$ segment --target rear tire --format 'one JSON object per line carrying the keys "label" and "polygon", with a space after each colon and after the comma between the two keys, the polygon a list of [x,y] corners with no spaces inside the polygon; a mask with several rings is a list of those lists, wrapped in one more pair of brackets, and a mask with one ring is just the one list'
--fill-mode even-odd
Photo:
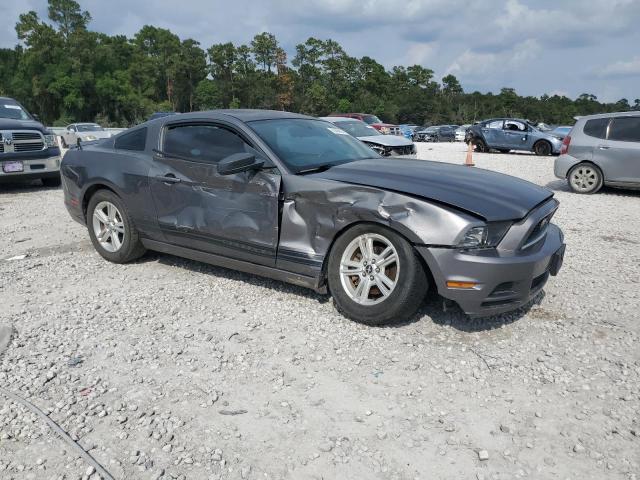
{"label": "rear tire", "polygon": [[97,252],[108,261],[115,263],[126,263],[134,260],[142,256],[147,251],[141,244],[138,232],[130,217],[123,201],[116,194],[109,190],[99,190],[90,199],[87,210],[87,225],[92,243]]}
{"label": "rear tire", "polygon": [[601,170],[596,165],[585,162],[576,165],[571,168],[567,176],[568,185],[574,193],[585,194],[593,194],[599,191],[602,187],[604,183],[604,178]]}
{"label": "rear tire", "polygon": [[547,156],[551,154],[552,148],[550,143],[546,141],[542,140],[543,141],[538,141],[534,146],[533,148],[534,152],[537,156]]}
{"label": "rear tire", "polygon": [[357,322],[373,326],[406,321],[416,313],[426,294],[428,286],[427,275],[420,260],[412,246],[402,237],[390,229],[374,224],[360,224],[343,233],[335,242],[330,252],[327,275],[329,288],[337,310],[345,316]]}

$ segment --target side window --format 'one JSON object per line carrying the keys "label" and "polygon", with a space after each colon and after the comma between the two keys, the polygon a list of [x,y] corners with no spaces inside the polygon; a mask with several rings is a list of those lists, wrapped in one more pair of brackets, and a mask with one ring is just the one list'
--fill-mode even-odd
{"label": "side window", "polygon": [[507,130],[513,131],[524,132],[527,130],[526,126],[521,122],[510,120],[506,120],[508,121],[505,121],[504,129]]}
{"label": "side window", "polygon": [[169,127],[165,130],[163,152],[195,161],[215,164],[227,156],[237,153],[251,151],[251,147],[237,134],[225,127],[208,124],[197,125],[191,124],[187,125],[175,125]]}
{"label": "side window", "polygon": [[640,142],[640,117],[630,117],[622,117],[614,118],[609,129],[609,140],[636,142]]}
{"label": "side window", "polygon": [[118,149],[134,151],[144,151],[146,147],[147,128],[140,128],[135,130],[121,135],[115,139],[114,147]]}
{"label": "side window", "polygon": [[501,120],[494,120],[496,121],[492,121],[486,124],[486,128],[493,129],[502,129],[503,127],[503,121]]}
{"label": "side window", "polygon": [[606,138],[606,133],[607,127],[609,123],[609,118],[600,118],[598,119],[592,119],[587,121],[583,127],[583,131],[586,135],[597,138],[604,139]]}

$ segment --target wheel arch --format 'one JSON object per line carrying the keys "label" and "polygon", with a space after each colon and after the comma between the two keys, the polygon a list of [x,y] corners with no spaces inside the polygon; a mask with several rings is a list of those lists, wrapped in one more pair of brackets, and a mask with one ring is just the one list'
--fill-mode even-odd
{"label": "wheel arch", "polygon": [[420,238],[408,228],[399,223],[393,222],[386,222],[381,219],[375,218],[368,219],[359,219],[343,226],[335,232],[327,249],[323,261],[318,282],[319,287],[327,287],[327,272],[329,259],[332,253],[336,241],[345,233],[356,226],[363,225],[374,225],[385,228],[400,236],[410,244],[421,264],[425,273],[428,277],[430,288],[434,284],[432,272],[423,258],[416,249],[414,245],[422,243]]}
{"label": "wheel arch", "polygon": [[110,191],[122,199],[122,196],[116,188],[108,182],[104,180],[100,181],[97,181],[93,183],[86,187],[83,191],[81,203],[83,216],[86,221],[88,205],[91,199],[95,193],[101,190],[106,190]]}

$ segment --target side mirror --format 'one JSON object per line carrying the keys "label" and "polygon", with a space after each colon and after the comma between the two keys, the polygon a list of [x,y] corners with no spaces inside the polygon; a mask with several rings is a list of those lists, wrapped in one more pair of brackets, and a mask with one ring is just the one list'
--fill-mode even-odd
{"label": "side mirror", "polygon": [[39,115],[35,114],[32,114],[32,116],[36,121],[40,122],[40,118]]}
{"label": "side mirror", "polygon": [[251,153],[245,153],[244,152],[230,155],[221,160],[218,164],[217,170],[220,175],[229,175],[239,173],[246,171],[258,169],[262,167],[264,163],[264,161],[256,159],[255,155]]}

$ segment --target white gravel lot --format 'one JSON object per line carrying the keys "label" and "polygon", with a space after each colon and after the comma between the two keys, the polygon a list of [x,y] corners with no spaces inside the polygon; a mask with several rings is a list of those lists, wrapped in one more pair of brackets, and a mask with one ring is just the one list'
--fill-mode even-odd
{"label": "white gravel lot", "polygon": [[[468,320],[457,309],[443,313],[439,299],[427,300],[415,321],[395,327],[373,328],[355,324],[338,315],[328,298],[297,287],[152,252],[138,262],[124,266],[106,263],[92,248],[85,229],[71,220],[63,206],[61,189],[0,185],[0,386],[32,401],[91,453],[117,479],[546,479],[637,479],[640,474],[640,291],[640,192],[609,190],[593,196],[574,195],[552,175],[553,159],[529,155],[475,154],[476,166],[512,174],[553,189],[562,206],[554,219],[564,230],[568,246],[564,267],[533,305],[515,313],[487,319]],[[0,395],[0,479],[79,479],[99,476],[38,418]],[[461,163],[466,153],[464,144],[419,144],[419,157]],[[2,327],[13,327],[13,335],[3,353]]]}

